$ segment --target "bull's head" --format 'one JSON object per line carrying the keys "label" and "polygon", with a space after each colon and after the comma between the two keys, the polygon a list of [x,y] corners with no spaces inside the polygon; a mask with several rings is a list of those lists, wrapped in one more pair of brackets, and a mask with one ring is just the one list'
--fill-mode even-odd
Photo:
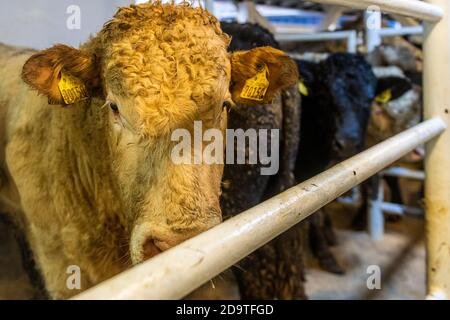
{"label": "bull's head", "polygon": [[[79,49],[58,45],[33,55],[23,67],[23,80],[46,96],[55,104],[73,104],[72,108],[77,108],[82,103],[90,103],[89,108],[105,119],[110,154],[103,158],[109,161],[123,211],[122,215],[129,231],[130,251],[133,262],[137,263],[177,244],[184,240],[216,225],[222,220],[219,199],[223,164],[175,164],[170,157],[174,144],[171,140],[171,134],[176,129],[194,130],[194,121],[202,121],[203,130],[214,128],[224,130],[226,126],[226,104],[232,101],[251,106],[270,102],[280,90],[296,82],[298,78],[296,66],[282,51],[267,47],[228,54],[229,37],[223,33],[217,20],[205,10],[184,5],[163,4],[156,2],[143,5],[121,8],[111,21],[107,23],[99,34]],[[268,84],[258,102],[242,92],[247,81],[265,69]],[[62,95],[61,82],[76,89],[73,96]],[[77,101],[86,96],[87,100]],[[95,99],[102,103],[92,103]]]}
{"label": "bull's head", "polygon": [[[366,143],[371,146],[402,132],[418,124],[421,120],[422,101],[421,86],[412,82],[402,71],[401,69],[395,66],[387,67],[375,67],[374,71],[377,76],[376,98],[374,100],[371,107],[371,114],[368,129]],[[401,160],[408,162],[414,162],[423,160],[424,154],[424,150],[423,146],[419,146]]]}

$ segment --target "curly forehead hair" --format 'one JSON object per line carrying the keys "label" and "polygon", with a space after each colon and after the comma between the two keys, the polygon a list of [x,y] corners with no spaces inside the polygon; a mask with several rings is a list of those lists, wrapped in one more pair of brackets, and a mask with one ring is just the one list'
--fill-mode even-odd
{"label": "curly forehead hair", "polygon": [[97,36],[103,61],[104,76],[111,91],[115,94],[132,100],[134,108],[138,113],[143,131],[151,134],[183,126],[201,117],[216,118],[218,110],[212,107],[225,95],[228,88],[227,77],[229,77],[229,61],[226,50],[231,39],[221,30],[219,21],[203,8],[194,8],[186,2],[180,4],[163,4],[158,0],[150,3],[121,8]]}
{"label": "curly forehead hair", "polygon": [[214,28],[217,35],[227,37],[222,31],[218,20],[206,10],[200,7],[195,8],[188,2],[183,2],[179,4],[170,3],[166,4],[162,4],[160,0],[155,0],[148,3],[137,5],[132,5],[120,8],[113,18],[105,24],[102,33],[103,37],[108,40],[116,40],[127,36],[127,31],[132,32],[141,26],[150,24],[153,25],[167,26],[181,19],[188,19],[194,22],[198,25],[208,25]]}

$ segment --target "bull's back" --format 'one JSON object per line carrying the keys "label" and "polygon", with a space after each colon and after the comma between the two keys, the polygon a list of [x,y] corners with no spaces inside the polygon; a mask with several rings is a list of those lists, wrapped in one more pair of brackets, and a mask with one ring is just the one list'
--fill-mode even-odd
{"label": "bull's back", "polygon": [[6,149],[10,141],[11,136],[19,125],[24,122],[24,115],[28,114],[29,117],[33,117],[33,111],[28,112],[35,108],[28,108],[35,103],[42,103],[43,98],[38,96],[34,91],[30,90],[26,84],[22,81],[21,76],[22,67],[26,61],[35,51],[27,49],[8,46],[0,43],[0,212],[6,212],[11,213],[20,211],[20,202],[18,193],[15,187],[14,180],[11,176],[6,163]]}
{"label": "bull's back", "polygon": [[17,113],[26,99],[30,96],[36,95],[36,93],[31,92],[21,78],[22,67],[26,61],[34,52],[34,50],[8,46],[0,43],[0,128],[0,141],[2,146],[5,145],[9,129]]}

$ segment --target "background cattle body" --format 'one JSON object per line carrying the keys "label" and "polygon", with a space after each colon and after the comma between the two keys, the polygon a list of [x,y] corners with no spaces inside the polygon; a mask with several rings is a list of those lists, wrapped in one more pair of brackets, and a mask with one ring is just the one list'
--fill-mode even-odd
{"label": "background cattle body", "polygon": [[[256,109],[239,104],[232,108],[228,116],[228,127],[247,129],[251,128],[280,129],[281,144],[280,153],[280,170],[276,176],[261,176],[260,171],[261,165],[225,165],[223,182],[224,181],[221,205],[224,217],[236,215],[272,196],[294,185],[295,181],[293,172],[297,155],[298,143],[300,135],[300,96],[296,85],[286,90],[270,104],[259,105]],[[301,230],[297,228],[293,228],[264,246],[238,263],[239,268],[233,269],[239,284],[242,299],[305,299],[303,284],[304,279],[303,249]],[[250,24],[226,23],[222,22],[222,29],[232,37],[229,51],[244,50],[267,45],[279,48],[278,44],[271,33],[257,24]]]}
{"label": "background cattle body", "polygon": [[[373,52],[369,57],[378,80],[377,85],[377,97],[389,91],[389,97],[385,100],[375,99],[371,108],[371,115],[366,138],[366,147],[372,146],[418,124],[422,119],[422,51],[401,37],[383,38],[384,43]],[[359,230],[367,228],[367,221],[368,199],[369,195],[375,195],[378,178],[374,176],[361,185],[362,203],[359,210],[352,223],[354,228]],[[383,178],[389,187],[391,202],[402,203],[406,200],[402,195],[401,183],[411,184],[409,179],[385,176]],[[393,165],[407,166],[413,169],[421,169],[421,162],[424,157],[424,147],[420,146],[398,161]],[[418,205],[416,196],[423,197],[419,194],[410,195],[411,200],[409,205]],[[395,215],[387,215],[388,221],[396,221],[401,216]]]}
{"label": "background cattle body", "polygon": [[[283,150],[283,155],[290,159],[284,179],[285,183],[282,187],[290,187],[295,181],[291,178],[295,168],[295,180],[300,182],[321,172],[330,166],[358,152],[362,149],[370,112],[370,105],[375,95],[376,79],[367,62],[360,56],[348,54],[335,54],[320,62],[298,61],[299,74],[308,91],[301,104],[302,116],[300,117],[300,99],[294,99],[298,107],[277,103],[256,109],[238,108],[238,112],[229,114],[229,125],[238,127],[265,126],[278,127],[281,119],[289,119],[294,113],[284,111],[287,106],[290,110],[294,110],[298,125],[285,136],[288,140],[282,145],[290,144],[291,148]],[[329,245],[334,244],[335,239],[330,220],[325,212],[318,212],[307,222],[293,228],[239,263],[240,268],[235,271],[243,298],[250,299],[301,299],[306,297],[303,289],[304,273],[303,255],[305,250],[303,243],[307,238],[313,253],[319,260],[320,265],[331,272],[339,273],[343,272],[329,249]],[[225,167],[224,178],[225,186],[221,203],[224,214],[236,214],[260,202],[267,196],[284,189],[276,188],[279,178],[270,180],[257,175],[258,167],[248,165],[239,167],[233,166]],[[248,24],[222,23],[224,31],[233,36],[230,48],[236,50],[269,44],[273,46],[278,46],[270,32],[257,25]],[[236,190],[249,190],[243,193]],[[297,132],[297,138],[291,137]]]}
{"label": "background cattle body", "polygon": [[[300,182],[316,175],[331,166],[361,151],[363,146],[370,113],[370,106],[375,96],[376,84],[376,79],[369,65],[362,56],[345,53],[335,53],[319,63],[302,60],[297,61],[298,67],[308,94],[302,97],[301,137],[295,171],[296,179]],[[309,239],[313,254],[317,257],[320,265],[325,269],[334,273],[344,273],[343,269],[339,265],[329,249],[329,245],[336,244],[336,239],[331,225],[331,221],[326,213],[322,210],[309,217]]]}

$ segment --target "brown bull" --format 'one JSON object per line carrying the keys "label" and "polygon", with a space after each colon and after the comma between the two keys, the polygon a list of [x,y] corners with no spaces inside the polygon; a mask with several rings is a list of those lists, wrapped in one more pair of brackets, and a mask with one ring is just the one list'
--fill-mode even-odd
{"label": "brown bull", "polygon": [[[121,8],[97,35],[77,49],[60,44],[39,53],[0,45],[0,97],[1,143],[0,162],[3,173],[0,201],[2,211],[9,213],[24,230],[44,279],[47,290],[53,298],[69,297],[121,271],[220,223],[221,217],[219,201],[223,164],[175,164],[170,157],[174,143],[170,133],[179,128],[193,131],[194,121],[202,121],[203,131],[212,128],[225,130],[226,124],[226,111],[223,104],[230,100],[251,106],[256,102],[240,96],[246,82],[266,66],[269,85],[260,102],[267,103],[283,89],[297,81],[297,70],[292,61],[280,51],[268,47],[228,54],[229,37],[221,31],[219,22],[205,10],[187,5],[162,4],[157,1],[148,4]],[[67,272],[73,264],[81,269],[81,290],[72,290],[67,285]]]}

